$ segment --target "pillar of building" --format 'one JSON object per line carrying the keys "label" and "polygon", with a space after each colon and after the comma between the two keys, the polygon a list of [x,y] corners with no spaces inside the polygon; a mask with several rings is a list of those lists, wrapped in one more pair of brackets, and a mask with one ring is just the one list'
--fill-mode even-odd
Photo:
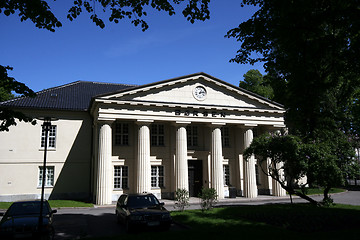
{"label": "pillar of building", "polygon": [[[286,192],[284,188],[282,188],[279,182],[273,179],[272,180],[272,187],[273,187],[272,191],[272,195],[275,196],[286,196]],[[285,177],[283,173],[284,171],[280,168],[282,168],[282,163],[278,163],[276,167],[276,170],[277,168],[279,173],[280,179],[284,179]]]}
{"label": "pillar of building", "polygon": [[187,148],[187,140],[186,123],[176,123],[176,146],[175,167],[175,190],[180,189],[184,189],[189,190],[188,177],[188,169]]}
{"label": "pillar of building", "polygon": [[99,127],[98,144],[97,166],[96,193],[96,197],[95,201],[97,205],[104,205],[112,203],[112,170],[111,166],[112,133],[110,123],[106,122],[102,122]]}
{"label": "pillar of building", "polygon": [[223,168],[223,159],[222,150],[221,131],[220,126],[215,125],[212,129],[212,133],[211,154],[211,187],[215,189],[217,193],[218,197],[218,199],[223,199],[224,197],[224,189]]}
{"label": "pillar of building", "polygon": [[149,125],[152,123],[149,121],[137,121],[138,131],[137,151],[136,162],[136,166],[135,173],[136,179],[135,184],[136,184],[135,188],[135,192],[138,193],[151,192],[151,174],[150,151],[150,132]]}
{"label": "pillar of building", "polygon": [[[244,159],[244,197],[249,198],[253,198],[257,197],[258,193],[256,181],[255,162],[255,158],[253,155],[248,159]],[[245,149],[250,146],[251,143],[253,139],[253,132],[251,128],[247,128],[244,133],[244,147]]]}

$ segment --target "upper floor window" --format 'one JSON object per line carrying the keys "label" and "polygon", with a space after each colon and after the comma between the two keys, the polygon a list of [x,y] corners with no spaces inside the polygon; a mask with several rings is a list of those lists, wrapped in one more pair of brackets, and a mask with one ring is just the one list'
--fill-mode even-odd
{"label": "upper floor window", "polygon": [[[45,187],[53,187],[54,185],[54,166],[48,166],[46,167],[45,176]],[[38,185],[40,187],[42,186],[43,174],[43,168],[41,165],[39,168]]]}
{"label": "upper floor window", "polygon": [[115,145],[129,145],[129,124],[127,123],[115,123],[114,139]]}
{"label": "upper floor window", "polygon": [[151,187],[158,188],[164,187],[164,167],[162,166],[151,166]]}
{"label": "upper floor window", "polygon": [[154,146],[164,146],[164,129],[164,125],[160,124],[152,124],[151,127],[151,145]]}
{"label": "upper floor window", "polygon": [[197,126],[188,126],[186,127],[187,133],[187,145],[190,147],[198,146],[198,131]]}
{"label": "upper floor window", "polygon": [[230,145],[229,131],[229,127],[221,127],[221,131],[222,145],[224,147],[229,147]]}
{"label": "upper floor window", "polygon": [[114,166],[114,189],[127,189],[128,187],[128,166]]}
{"label": "upper floor window", "polygon": [[[47,147],[50,148],[55,148],[56,146],[56,125],[52,125],[49,127],[48,136]],[[41,148],[44,148],[45,146],[45,136],[46,138],[45,129],[43,125],[42,129],[41,142]]]}
{"label": "upper floor window", "polygon": [[225,186],[230,186],[230,170],[229,165],[223,165],[223,169],[224,183]]}

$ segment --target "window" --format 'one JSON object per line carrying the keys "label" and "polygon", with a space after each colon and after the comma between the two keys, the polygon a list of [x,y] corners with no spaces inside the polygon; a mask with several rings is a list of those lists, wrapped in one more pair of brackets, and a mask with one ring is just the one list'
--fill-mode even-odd
{"label": "window", "polygon": [[164,187],[164,167],[162,166],[151,166],[151,187],[158,188]]}
{"label": "window", "polygon": [[114,166],[114,189],[127,189],[128,187],[128,167],[126,166]]}
{"label": "window", "polygon": [[187,144],[189,147],[193,147],[198,145],[198,133],[197,126],[188,126],[186,127],[187,133]]}
{"label": "window", "polygon": [[[48,132],[48,148],[55,148],[56,146],[56,125],[51,125]],[[45,146],[45,129],[43,126],[42,130],[41,141],[41,148],[44,148]]]}
{"label": "window", "polygon": [[229,165],[223,165],[223,169],[224,183],[225,186],[230,186],[230,170]]}
{"label": "window", "polygon": [[115,127],[114,138],[115,145],[129,145],[129,124],[125,123],[115,123]]}
{"label": "window", "polygon": [[[50,167],[46,167],[45,178],[45,187],[53,187],[54,185],[54,166],[48,166]],[[41,165],[39,168],[39,177],[38,186],[41,187],[42,185],[43,168]]]}
{"label": "window", "polygon": [[164,125],[160,124],[152,124],[151,127],[151,145],[154,146],[164,146]]}
{"label": "window", "polygon": [[221,127],[221,131],[222,145],[224,147],[229,147],[230,145],[229,132],[229,128],[227,127]]}

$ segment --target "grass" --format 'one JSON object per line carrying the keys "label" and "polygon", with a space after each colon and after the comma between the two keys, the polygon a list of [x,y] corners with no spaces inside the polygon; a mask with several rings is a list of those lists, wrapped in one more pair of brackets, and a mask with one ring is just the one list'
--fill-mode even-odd
{"label": "grass", "polygon": [[[93,207],[93,204],[91,203],[87,203],[78,201],[68,200],[49,200],[49,205],[50,203],[51,208],[55,208],[72,207]],[[7,209],[12,203],[13,202],[0,202],[0,209]]]}
{"label": "grass", "polygon": [[[359,239],[360,231],[358,225],[360,221],[360,206],[338,205],[327,208],[316,207],[309,204],[267,204],[269,205],[228,207],[222,208],[216,208],[206,212],[199,210],[189,210],[182,212],[171,212],[172,216],[175,221],[189,227],[183,230],[164,232],[145,232],[134,234],[117,236],[104,239],[113,240],[139,239],[143,240],[152,239],[162,240],[205,239],[209,240],[230,239],[292,239],[348,239]],[[95,239],[103,239],[105,238],[92,238]]]}

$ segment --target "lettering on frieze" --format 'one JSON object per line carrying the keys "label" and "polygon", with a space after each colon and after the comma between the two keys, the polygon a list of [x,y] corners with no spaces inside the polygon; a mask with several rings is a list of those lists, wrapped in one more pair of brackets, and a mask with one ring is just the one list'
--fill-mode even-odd
{"label": "lettering on frieze", "polygon": [[203,111],[188,111],[190,110],[183,111],[179,110],[175,110],[175,115],[180,116],[186,116],[203,117],[220,117],[224,118],[226,117],[226,113],[224,112],[219,112],[211,111],[213,112]]}

